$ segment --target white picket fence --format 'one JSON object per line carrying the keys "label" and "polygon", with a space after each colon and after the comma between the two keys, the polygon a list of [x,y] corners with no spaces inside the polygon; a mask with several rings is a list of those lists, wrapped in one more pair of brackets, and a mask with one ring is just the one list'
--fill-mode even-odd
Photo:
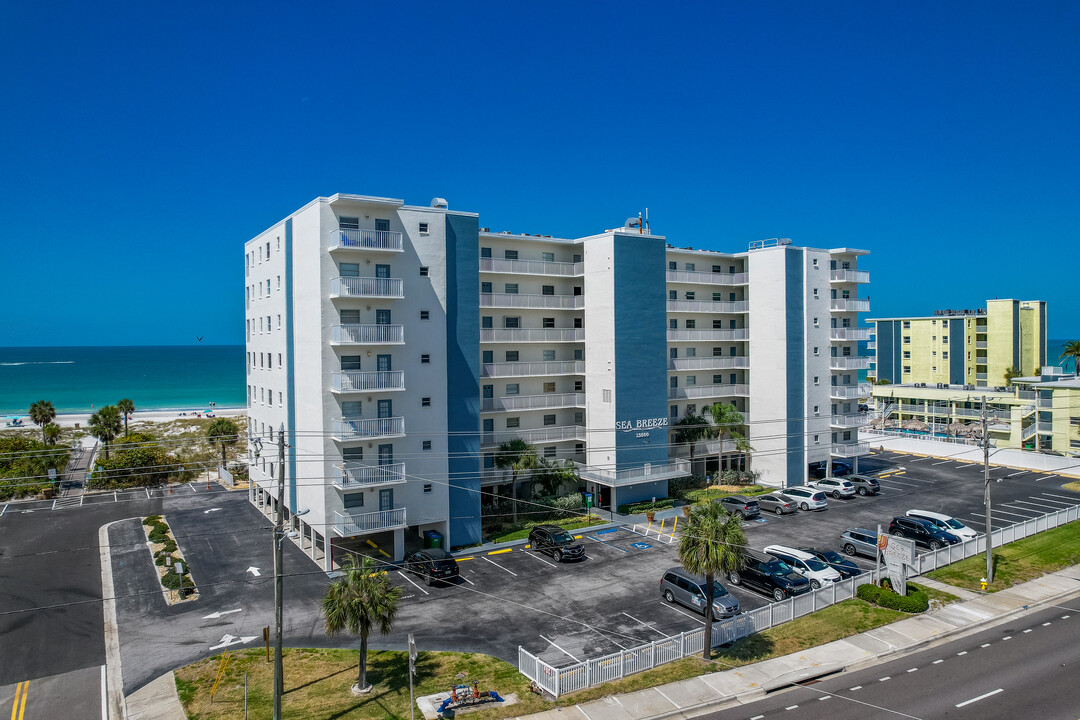
{"label": "white picket fence", "polygon": [[[519,646],[518,668],[520,672],[554,697],[614,680],[689,656],[702,654],[705,628],[695,630],[597,658],[559,667],[553,666]],[[714,623],[712,629],[712,646],[727,644],[855,596],[858,586],[873,582],[873,572],[867,572],[858,576]],[[992,547],[997,547],[1076,520],[1080,519],[1080,504],[992,531]],[[985,552],[985,534],[969,541],[917,556],[914,571],[920,574]]]}
{"label": "white picket fence", "polygon": [[235,482],[232,473],[223,466],[219,464],[217,469],[219,476],[221,482],[229,486],[230,488],[235,487]]}

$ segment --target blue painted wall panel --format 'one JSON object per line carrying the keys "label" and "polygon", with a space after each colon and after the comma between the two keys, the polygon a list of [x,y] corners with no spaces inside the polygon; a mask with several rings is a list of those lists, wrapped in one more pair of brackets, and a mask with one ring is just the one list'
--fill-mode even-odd
{"label": "blue painted wall panel", "polygon": [[788,455],[787,462],[787,486],[803,485],[807,473],[807,463],[803,439],[805,435],[805,312],[804,305],[805,295],[803,274],[804,254],[801,250],[788,247],[785,251],[786,301],[787,418]]}
{"label": "blue painted wall panel", "polygon": [[964,359],[965,337],[964,319],[950,319],[949,324],[949,337],[950,347],[949,368],[950,384],[964,384],[966,380],[964,375],[965,365]]}

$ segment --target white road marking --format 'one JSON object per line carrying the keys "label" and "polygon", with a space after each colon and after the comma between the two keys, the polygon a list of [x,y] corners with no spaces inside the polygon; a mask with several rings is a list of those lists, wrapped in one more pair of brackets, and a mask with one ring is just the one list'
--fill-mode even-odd
{"label": "white road marking", "polygon": [[1063,496],[1051,493],[1042,493],[1042,495],[1069,500],[1070,500],[1075,504],[1078,499],[1076,496]]}
{"label": "white road marking", "polygon": [[1063,615],[1062,617],[1061,615],[1061,619],[1067,619],[1071,616],[1067,615]]}
{"label": "white road marking", "polygon": [[856,691],[862,688],[862,686],[860,685],[855,686],[848,689],[851,691]]}
{"label": "white road marking", "polygon": [[826,695],[818,698],[819,701],[831,699],[831,695]]}
{"label": "white road marking", "polygon": [[208,514],[213,512],[220,511],[223,509],[219,507],[214,507],[216,508],[211,508],[204,511],[204,514]]}
{"label": "white road marking", "polygon": [[230,634],[225,634],[218,645],[212,646],[208,649],[214,650],[231,646],[237,644],[244,644],[256,639],[256,636],[247,636],[241,637],[233,636]]}
{"label": "white road marking", "polygon": [[1032,632],[1032,629],[1026,629],[1023,632],[1024,634]]}
{"label": "white road marking", "polygon": [[938,659],[931,664],[935,665],[944,662],[944,660],[942,659]]}
{"label": "white road marking", "polygon": [[660,631],[652,625],[630,615],[628,613],[622,612],[622,614],[637,623],[650,629],[659,634],[663,637],[671,637]]}
{"label": "white road marking", "polygon": [[236,609],[224,611],[217,611],[208,615],[203,617],[202,619],[217,619],[224,615],[242,612],[242,608],[236,608]]}
{"label": "white road marking", "polygon": [[905,671],[908,673],[916,672],[919,669],[917,668],[912,668]]}
{"label": "white road marking", "polygon": [[962,656],[967,654],[967,651],[962,651],[957,653],[958,656]]}
{"label": "white road marking", "polygon": [[570,657],[576,662],[581,662],[578,658],[574,656],[548,638],[542,635],[538,636],[540,637],[561,652]]}
{"label": "white road marking", "polygon": [[419,590],[425,594],[423,595],[429,595],[430,593],[421,587],[409,578],[402,572],[400,570],[395,572],[412,585]]}
{"label": "white road marking", "polygon": [[1004,691],[1000,688],[984,694],[966,701],[956,704],[955,707],[959,708],[992,696]]}
{"label": "white road marking", "polygon": [[247,569],[246,572],[250,572],[253,576],[258,577],[261,575],[259,568],[252,566]]}
{"label": "white road marking", "polygon": [[1012,639],[1012,636],[1005,636],[1001,639],[1004,641],[1006,641]]}
{"label": "white road marking", "polygon": [[886,677],[879,678],[879,682],[882,682],[887,681],[891,679],[891,676],[884,676]]}
{"label": "white road marking", "polygon": [[703,625],[705,624],[704,620],[699,616],[690,614],[662,600],[661,599],[660,604],[680,614],[690,618]]}
{"label": "white road marking", "polygon": [[524,555],[535,559],[543,563],[552,567],[557,567],[555,564],[543,559],[537,555],[529,552],[525,552]]}
{"label": "white road marking", "polygon": [[465,582],[471,585],[475,585],[476,584],[472,582],[462,575],[458,576]]}
{"label": "white road marking", "polygon": [[193,493],[197,492],[194,487],[193,484],[189,483],[189,488]]}
{"label": "white road marking", "polygon": [[1048,622],[1046,622],[1042,624],[1043,627],[1048,626],[1052,623]]}
{"label": "white road marking", "polygon": [[796,705],[792,705],[785,708],[785,710],[791,710],[796,709],[800,706]]}
{"label": "white road marking", "polygon": [[517,577],[517,573],[515,573],[484,556],[481,557],[488,562],[493,565],[516,577]]}
{"label": "white road marking", "polygon": [[1055,474],[1047,474],[1042,477],[1036,479],[1036,482],[1039,482],[1045,479],[1048,479],[1053,478],[1058,476]]}
{"label": "white road marking", "polygon": [[1014,500],[1013,503],[1027,505],[1031,505],[1044,511],[1053,511],[1057,509],[1044,503],[1046,502],[1057,502],[1055,501],[1043,501],[1043,503],[1036,503],[1028,501],[1022,500]]}
{"label": "white road marking", "polygon": [[1030,496],[1031,497],[1039,500],[1045,503],[1051,503],[1065,507],[1070,507],[1076,504],[1075,502],[1071,502],[1057,499],[1053,499],[1048,497]]}
{"label": "white road marking", "polygon": [[1025,513],[1030,513],[1035,516],[1046,514],[1047,509],[1043,506],[1039,506],[1038,510],[1014,504],[1023,501],[1010,501],[1010,503],[1003,503],[1000,507],[1005,507]]}
{"label": "white road marking", "polygon": [[750,718],[750,720],[761,720],[766,716],[762,715],[758,715]]}
{"label": "white road marking", "polygon": [[1038,513],[1032,514],[1025,514],[1012,511],[1003,510],[999,507],[993,507],[992,510],[993,514],[999,514],[1010,515],[1027,519],[1030,519],[1038,515]]}
{"label": "white road marking", "polygon": [[101,720],[108,720],[108,706],[107,683],[107,673],[106,666],[102,664],[101,669]]}
{"label": "white road marking", "polygon": [[990,646],[990,643],[987,643],[980,645],[981,648],[985,648]]}

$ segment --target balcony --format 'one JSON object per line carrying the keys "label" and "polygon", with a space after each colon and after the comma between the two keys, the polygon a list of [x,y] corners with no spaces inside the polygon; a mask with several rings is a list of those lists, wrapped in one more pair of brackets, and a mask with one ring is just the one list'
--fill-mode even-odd
{"label": "balcony", "polygon": [[833,415],[830,420],[831,427],[848,429],[862,427],[866,425],[871,421],[868,413],[860,413],[859,414],[841,415]]}
{"label": "balcony", "polygon": [[338,474],[334,479],[334,486],[342,490],[353,490],[404,483],[406,480],[404,463],[395,463],[383,465],[365,465],[361,463],[347,462],[334,467]]}
{"label": "balcony", "polygon": [[710,284],[733,285],[745,285],[748,281],[747,273],[719,273],[669,270],[666,278],[668,283]]}
{"label": "balcony", "polygon": [[691,471],[689,460],[676,460],[671,462],[662,464],[646,464],[639,467],[621,470],[615,470],[594,468],[577,463],[577,471],[581,479],[594,482],[613,487],[624,486],[667,479],[673,479],[690,475]]}
{"label": "balcony", "polygon": [[976,373],[976,380],[985,381],[986,381],[988,376],[987,373],[983,372],[984,373]]}
{"label": "balcony", "polygon": [[693,385],[677,388],[669,388],[668,399],[689,399],[736,396],[749,396],[749,385],[743,384],[717,384],[715,385]]}
{"label": "balcony", "polygon": [[1037,421],[1036,425],[1037,427],[1037,432],[1041,434],[1053,434],[1053,423],[1048,421]]}
{"label": "balcony", "polygon": [[837,283],[857,283],[864,284],[870,282],[868,271],[863,271],[847,269],[833,270],[830,273],[830,282]]}
{"label": "balcony", "polygon": [[333,421],[333,435],[334,439],[342,442],[372,439],[401,437],[405,435],[403,417],[375,418],[366,419],[355,417],[340,418]]}
{"label": "balcony", "polygon": [[340,537],[347,537],[406,527],[406,508],[397,508],[388,510],[369,513],[351,514],[345,514],[335,511],[334,515],[333,530]]}
{"label": "balcony", "polygon": [[331,280],[331,289],[330,294],[332,298],[379,298],[400,299],[404,297],[403,290],[403,280],[395,278],[361,277],[336,277]]}
{"label": "balcony", "polygon": [[872,359],[867,357],[848,356],[850,357],[830,357],[830,368],[833,370],[860,370],[869,369]]}
{"label": "balcony", "polygon": [[832,457],[854,457],[866,455],[870,453],[870,448],[868,443],[861,443],[839,444],[833,443],[831,453]]}
{"label": "balcony", "polygon": [[569,310],[580,309],[584,308],[584,295],[545,295],[502,293],[482,293],[480,297],[480,307],[506,308],[559,309]]}
{"label": "balcony", "polygon": [[343,371],[332,373],[332,391],[336,393],[397,391],[404,390],[404,371]]}
{"label": "balcony", "polygon": [[871,328],[832,328],[830,331],[830,339],[836,341],[862,341],[870,339],[872,330]]}
{"label": "balcony", "polygon": [[585,362],[581,360],[573,361],[519,362],[483,364],[481,377],[525,377],[571,375],[585,375]]}
{"label": "balcony", "polygon": [[331,243],[330,250],[354,250],[384,252],[403,252],[402,233],[394,231],[337,228],[331,232]]}
{"label": "balcony", "polygon": [[988,342],[986,341],[976,341],[976,348],[979,349],[984,349],[988,348]]}
{"label": "balcony", "polygon": [[833,399],[850,399],[871,397],[872,393],[872,386],[868,383],[862,383],[855,385],[839,385],[830,387],[830,397]]}
{"label": "balcony", "polygon": [[748,369],[750,365],[748,356],[706,356],[702,357],[678,358],[669,359],[669,370],[677,371],[696,370],[743,369]]}
{"label": "balcony", "polygon": [[479,272],[514,274],[521,274],[568,277],[580,277],[584,275],[584,263],[573,263],[527,260],[513,260],[489,258],[479,258]]}
{"label": "balcony", "polygon": [[349,324],[331,326],[331,344],[340,345],[371,345],[404,344],[404,329],[402,325],[379,324]]}
{"label": "balcony", "polygon": [[748,309],[748,303],[744,301],[708,301],[686,300],[669,300],[667,302],[667,312],[730,313],[745,313]]}
{"label": "balcony", "polygon": [[[722,440],[698,441],[695,445],[695,458],[698,459],[708,455],[728,454],[738,452],[735,441],[730,439]],[[690,449],[689,444],[676,445],[672,444],[671,448],[674,455],[688,458]]]}
{"label": "balcony", "polygon": [[585,426],[573,425],[571,426],[551,426],[526,430],[510,430],[491,433],[484,433],[482,437],[482,445],[489,446],[498,445],[519,438],[530,444],[536,445],[544,443],[575,440],[583,442],[587,439]]}
{"label": "balcony", "polygon": [[831,311],[838,312],[870,312],[869,300],[853,298],[835,299],[831,300],[830,307]]}
{"label": "balcony", "polygon": [[482,411],[490,412],[543,409],[568,408],[585,408],[585,393],[551,393],[539,395],[520,395],[497,398],[485,398],[482,402]]}
{"label": "balcony", "polygon": [[1042,410],[1053,410],[1053,403],[1052,398],[1046,397],[1039,397],[1037,400],[1037,407]]}
{"label": "balcony", "polygon": [[872,350],[876,350],[876,341],[869,341],[868,340],[866,348]]}
{"label": "balcony", "polygon": [[506,328],[502,329],[482,328],[480,332],[480,343],[487,343],[556,342],[584,342],[584,330],[579,328]]}
{"label": "balcony", "polygon": [[667,342],[712,341],[740,341],[749,339],[749,329],[743,328],[741,329],[686,329],[682,330],[672,329],[667,330]]}

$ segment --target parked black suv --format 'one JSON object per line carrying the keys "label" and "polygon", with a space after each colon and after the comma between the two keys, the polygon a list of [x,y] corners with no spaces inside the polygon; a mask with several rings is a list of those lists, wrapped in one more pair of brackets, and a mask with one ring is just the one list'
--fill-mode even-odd
{"label": "parked black suv", "polygon": [[584,545],[576,540],[570,532],[558,526],[552,525],[541,525],[535,527],[530,531],[529,540],[532,549],[549,554],[557,561],[562,561],[568,559],[579,559],[585,557]]}
{"label": "parked black suv", "polygon": [[838,571],[843,579],[845,579],[859,575],[862,571],[855,563],[845,558],[835,551],[810,547],[801,547],[796,549],[798,549],[811,554],[832,568]]}
{"label": "parked black suv", "polygon": [[875,478],[866,475],[858,474],[853,474],[844,478],[856,488],[856,492],[862,496],[879,494],[881,488],[879,481]]}
{"label": "parked black suv", "polygon": [[908,538],[914,540],[919,545],[935,550],[947,545],[957,544],[961,541],[957,536],[943,530],[926,520],[910,517],[894,517],[889,527],[889,535]]}
{"label": "parked black suv", "polygon": [[442,548],[432,548],[415,551],[404,557],[404,568],[418,575],[424,579],[426,584],[430,586],[437,582],[451,582],[460,575],[455,558]]}
{"label": "parked black suv", "polygon": [[742,519],[757,517],[760,515],[760,508],[758,502],[741,495],[733,495],[722,498],[716,501],[728,512],[737,515]]}
{"label": "parked black suv", "polygon": [[808,592],[811,588],[809,580],[795,572],[789,565],[767,554],[747,548],[744,555],[744,562],[741,568],[728,574],[729,581],[733,586],[742,584],[770,595],[777,601],[783,600],[787,597]]}

